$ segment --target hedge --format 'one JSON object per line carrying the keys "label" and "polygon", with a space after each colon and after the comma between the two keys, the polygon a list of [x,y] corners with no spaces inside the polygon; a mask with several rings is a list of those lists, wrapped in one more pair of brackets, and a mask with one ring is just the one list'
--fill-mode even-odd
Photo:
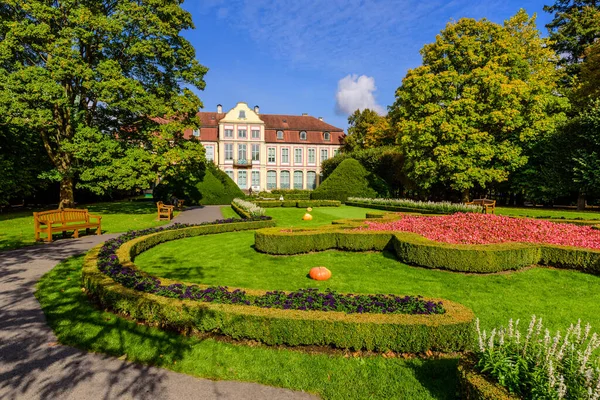
{"label": "hedge", "polygon": [[[270,345],[314,345],[333,346],[346,349],[362,349],[378,351],[419,352],[434,351],[451,352],[467,350],[472,343],[474,314],[468,308],[448,300],[430,299],[442,302],[446,312],[442,314],[426,315],[386,314],[349,314],[337,312],[286,310],[243,305],[220,304],[169,298],[125,288],[97,269],[99,246],[90,251],[85,257],[82,278],[86,292],[103,306],[141,321],[186,333],[203,332],[214,332],[238,339],[254,339]],[[252,229],[251,224],[265,224],[273,221],[256,221],[258,222],[197,227],[168,231],[163,231],[131,240],[117,249],[117,254],[123,266],[135,268],[132,259],[143,251],[162,242],[196,235],[236,229],[236,225],[243,225],[247,229]],[[260,296],[265,291],[247,291]]]}
{"label": "hedge", "polygon": [[478,245],[458,245],[433,241],[415,233],[401,232],[353,230],[362,223],[356,220],[344,220],[327,227],[298,229],[267,228],[255,231],[255,249],[261,252],[278,255],[296,254],[335,249],[354,251],[381,251],[385,249],[392,251],[401,262],[424,267],[472,273],[491,273],[510,270],[517,270],[527,266],[539,264],[578,270],[600,276],[600,251],[595,250],[542,244],[509,243]]}
{"label": "hedge", "polygon": [[336,168],[330,176],[321,183],[311,194],[311,199],[316,200],[338,200],[345,204],[348,197],[366,197],[371,198],[376,197],[387,196],[389,191],[385,183],[378,177],[368,172],[357,160],[351,159],[346,159]]}
{"label": "hedge", "polygon": [[230,204],[233,199],[237,197],[243,197],[244,193],[239,188],[226,173],[213,166],[209,166],[206,170],[203,180],[196,186],[201,196],[198,202],[203,205],[223,205]]}
{"label": "hedge", "polygon": [[474,369],[475,363],[472,357],[467,356],[460,359],[458,365],[458,375],[461,398],[467,400],[517,400],[521,398],[510,393],[503,387],[484,376]]}
{"label": "hedge", "polygon": [[248,219],[252,217],[248,212],[241,207],[240,207],[236,204],[232,202],[231,205],[232,208],[241,218]]}
{"label": "hedge", "polygon": [[424,214],[434,214],[439,215],[450,214],[447,212],[438,211],[424,208],[391,205],[379,204],[374,204],[366,202],[357,201],[351,200],[347,200],[345,204],[351,206],[366,208],[376,209],[388,211],[399,212],[404,212]]}
{"label": "hedge", "polygon": [[340,201],[332,200],[298,200],[300,201],[292,200],[285,200],[283,201],[274,200],[270,201],[252,201],[253,203],[262,208],[292,207],[302,208],[313,207],[338,207],[342,204]]}
{"label": "hedge", "polygon": [[[301,193],[283,194],[284,200],[309,200],[310,198],[310,192],[306,192],[308,193]],[[282,195],[282,194],[263,192],[258,193],[258,198],[269,199],[279,200]]]}

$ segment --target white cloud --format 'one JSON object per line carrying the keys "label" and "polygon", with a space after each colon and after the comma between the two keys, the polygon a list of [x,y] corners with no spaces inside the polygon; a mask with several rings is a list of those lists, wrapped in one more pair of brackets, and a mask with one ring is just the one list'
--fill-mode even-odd
{"label": "white cloud", "polygon": [[349,115],[358,109],[362,111],[367,108],[375,111],[381,115],[385,114],[385,110],[381,105],[377,104],[374,93],[377,89],[375,83],[375,78],[364,75],[350,74],[339,80],[336,96],[336,113],[343,115]]}

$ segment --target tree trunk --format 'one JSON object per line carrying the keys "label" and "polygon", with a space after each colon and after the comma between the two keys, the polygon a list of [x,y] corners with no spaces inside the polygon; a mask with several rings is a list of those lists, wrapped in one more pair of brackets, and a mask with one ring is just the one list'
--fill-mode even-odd
{"label": "tree trunk", "polygon": [[470,194],[470,190],[468,189],[464,189],[462,193],[462,202],[464,203],[469,202]]}
{"label": "tree trunk", "polygon": [[577,204],[577,210],[581,211],[585,210],[586,206],[586,196],[584,191],[580,190],[578,195]]}
{"label": "tree trunk", "polygon": [[59,209],[70,208],[74,206],[74,189],[73,178],[68,176],[64,176],[60,183],[60,198]]}

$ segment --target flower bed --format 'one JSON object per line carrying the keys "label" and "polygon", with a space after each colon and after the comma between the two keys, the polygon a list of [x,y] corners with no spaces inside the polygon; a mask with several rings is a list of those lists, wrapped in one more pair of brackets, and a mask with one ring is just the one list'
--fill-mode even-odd
{"label": "flower bed", "polygon": [[234,198],[231,205],[235,212],[243,218],[247,219],[252,218],[264,216],[266,211],[262,208],[251,202],[243,200],[239,198]]}
{"label": "flower bed", "polygon": [[394,199],[372,198],[367,198],[349,197],[345,204],[349,205],[370,208],[382,209],[389,211],[395,211],[418,212],[440,214],[451,214],[459,212],[466,213],[482,213],[482,206],[470,205],[459,203],[422,201],[418,201],[407,199]]}
{"label": "flower bed", "polygon": [[493,244],[511,242],[547,244],[595,249],[600,249],[600,232],[588,226],[579,226],[526,218],[517,218],[487,214],[457,213],[452,215],[431,217],[421,216],[404,216],[398,220],[381,222],[367,221],[367,227],[356,228],[360,230],[379,231],[399,231],[416,233],[434,241],[456,244]]}
{"label": "flower bed", "polygon": [[[87,292],[103,306],[125,314],[135,319],[185,332],[216,332],[236,338],[250,338],[269,344],[306,345],[323,345],[351,349],[410,352],[441,351],[462,351],[468,348],[473,339],[473,313],[464,306],[447,300],[389,296],[345,295],[333,292],[321,293],[310,290],[302,290],[290,293],[235,289],[190,284],[152,277],[137,270],[133,262],[134,257],[145,250],[165,241],[198,235],[256,228],[273,222],[265,220],[237,222],[172,229],[160,228],[129,233],[89,252],[85,259],[82,280]],[[276,304],[283,297],[293,299],[286,305]],[[322,306],[309,307],[316,299]]]}

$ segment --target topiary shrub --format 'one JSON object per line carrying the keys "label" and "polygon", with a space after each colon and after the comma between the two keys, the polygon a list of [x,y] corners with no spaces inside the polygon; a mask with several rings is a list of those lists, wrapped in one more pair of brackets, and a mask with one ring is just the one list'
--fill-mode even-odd
{"label": "topiary shrub", "polygon": [[345,204],[348,197],[378,197],[387,196],[389,193],[387,186],[383,180],[375,175],[368,172],[357,160],[351,159],[347,159],[342,162],[320,186],[312,192],[311,199],[320,200],[338,200]]}
{"label": "topiary shrub", "polygon": [[204,179],[197,186],[198,191],[202,197],[196,201],[198,204],[207,205],[223,205],[230,204],[233,198],[245,196],[239,188],[229,177],[227,174],[212,165],[208,166]]}

